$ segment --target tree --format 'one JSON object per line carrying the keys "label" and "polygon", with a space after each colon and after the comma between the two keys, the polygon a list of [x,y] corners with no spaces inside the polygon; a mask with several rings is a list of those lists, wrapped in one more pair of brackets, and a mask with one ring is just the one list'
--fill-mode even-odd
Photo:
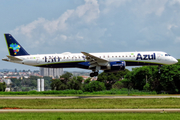
{"label": "tree", "polygon": [[52,79],[51,81],[51,85],[50,85],[52,90],[64,90],[68,88],[68,86],[59,79]]}
{"label": "tree", "polygon": [[11,82],[11,87],[19,86],[20,88],[21,84],[21,81],[20,80],[15,78],[11,78],[12,84]]}
{"label": "tree", "polygon": [[65,82],[66,80],[66,82],[74,75],[71,73],[67,72],[61,76],[59,77],[62,78],[63,78]]}
{"label": "tree", "polygon": [[97,81],[93,81],[88,84],[84,85],[84,87],[83,91],[91,92],[96,91],[101,91],[106,89],[105,84],[103,82]]}
{"label": "tree", "polygon": [[160,82],[161,88],[162,90],[167,92],[170,93],[180,93],[180,66],[178,65],[169,65],[167,66],[163,66],[161,70],[160,78]]}
{"label": "tree", "polygon": [[123,79],[122,81],[123,85],[128,88],[131,88],[141,90],[147,90],[159,92],[174,93],[180,93],[180,61],[179,59],[177,64],[171,65],[166,65],[160,68],[160,72],[159,74],[158,66],[145,66],[137,68],[134,68],[132,71],[125,75],[124,81]]}
{"label": "tree", "polygon": [[98,75],[98,77],[97,81],[103,82],[105,85],[107,90],[110,90],[111,89],[113,84],[120,80],[124,79],[124,76],[131,71],[127,70],[126,68],[125,70],[119,71],[116,73],[106,73],[104,72]]}
{"label": "tree", "polygon": [[0,91],[5,91],[6,87],[6,86],[5,82],[1,83],[0,84]]}
{"label": "tree", "polygon": [[116,83],[112,85],[112,88],[116,89],[120,89],[125,87],[124,86],[122,82],[121,81],[117,81]]}
{"label": "tree", "polygon": [[91,82],[91,78],[87,78],[84,82],[84,84],[89,84]]}
{"label": "tree", "polygon": [[68,89],[71,89],[78,90],[82,89],[82,84],[83,78],[79,76],[75,77],[75,75],[72,79],[71,78],[67,84],[68,84]]}

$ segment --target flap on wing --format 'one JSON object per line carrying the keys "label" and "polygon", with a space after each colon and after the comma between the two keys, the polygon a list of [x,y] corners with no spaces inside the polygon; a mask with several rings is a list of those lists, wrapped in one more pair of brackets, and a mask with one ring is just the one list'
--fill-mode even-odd
{"label": "flap on wing", "polygon": [[17,61],[23,61],[23,60],[13,56],[8,56],[7,54],[7,56],[10,60]]}
{"label": "flap on wing", "polygon": [[87,60],[90,61],[88,60],[93,60],[93,59],[99,62],[109,62],[107,60],[100,58],[85,52],[80,52],[85,55]]}
{"label": "flap on wing", "polygon": [[87,60],[90,62],[91,66],[89,67],[94,66],[104,66],[108,64],[108,61],[105,59],[100,58],[91,54],[84,52],[80,52],[85,55]]}

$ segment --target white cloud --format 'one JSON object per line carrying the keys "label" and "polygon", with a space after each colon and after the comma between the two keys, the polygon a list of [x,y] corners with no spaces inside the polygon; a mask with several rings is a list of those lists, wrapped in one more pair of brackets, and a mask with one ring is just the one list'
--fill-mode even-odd
{"label": "white cloud", "polygon": [[164,10],[164,6],[162,6],[158,9],[157,10],[156,12],[155,12],[157,16],[161,16],[161,14],[162,14]]}
{"label": "white cloud", "polygon": [[86,2],[87,3],[78,7],[77,8],[75,12],[76,15],[77,13],[77,16],[81,18],[82,17],[86,22],[90,22],[95,19],[98,18],[99,12],[100,14],[99,6],[98,2],[95,0],[85,0]]}
{"label": "white cloud", "polygon": [[169,24],[168,26],[167,24],[167,29],[170,30],[174,27],[175,27],[175,28],[179,26],[173,24]]}
{"label": "white cloud", "polygon": [[74,12],[74,10],[68,10],[57,19],[52,21],[45,21],[47,22],[43,24],[42,27],[44,27],[45,30],[50,34],[55,33],[57,31],[63,31],[67,29],[67,26],[66,21],[71,17]]}
{"label": "white cloud", "polygon": [[65,35],[61,35],[61,37],[63,40],[67,40],[67,36]]}
{"label": "white cloud", "polygon": [[177,3],[180,3],[180,0],[171,0],[170,3],[170,5],[173,5]]}
{"label": "white cloud", "polygon": [[103,13],[106,14],[110,13],[112,9],[119,7],[122,5],[124,5],[126,3],[132,1],[130,0],[102,0],[99,2],[103,5],[105,5],[105,8],[103,9]]}
{"label": "white cloud", "polygon": [[165,8],[165,4],[169,1],[167,0],[154,0],[156,1],[152,0],[139,0],[136,4],[132,9],[132,11],[133,9],[135,14],[138,13],[137,15],[144,15],[142,16],[148,15],[153,13],[158,16],[161,16]]}
{"label": "white cloud", "polygon": [[[63,40],[67,40],[68,38],[66,34],[70,34],[72,31],[77,33],[74,33],[74,37],[76,38],[83,39],[83,38],[84,37],[75,35],[78,33],[77,28],[76,29],[76,24],[80,23],[81,24],[87,25],[91,23],[98,18],[100,12],[99,7],[98,1],[96,0],[85,0],[85,4],[78,6],[76,9],[68,10],[62,14],[59,18],[52,20],[48,20],[44,18],[39,18],[36,20],[28,24],[20,26],[11,31],[11,33],[19,35],[23,35],[29,38],[32,38],[32,36],[35,37],[40,35],[38,34],[42,34],[43,38],[46,38],[44,37],[45,35],[48,39],[51,35],[51,37],[55,37],[56,36],[60,33],[61,33],[65,34],[60,36],[57,38],[61,38]],[[72,34],[68,36],[73,36]],[[37,43],[37,44],[39,43],[35,42],[33,43]]]}
{"label": "white cloud", "polygon": [[43,18],[38,18],[38,19],[26,25],[22,25],[18,27],[12,31],[10,32],[16,34],[21,34],[25,35],[30,38],[33,36],[31,35],[33,31],[34,30],[39,26],[45,23],[46,20]]}
{"label": "white cloud", "polygon": [[[165,6],[168,1],[169,0],[135,0],[137,1],[129,0],[105,0],[107,1],[102,0],[101,3],[105,5],[105,8],[103,9],[103,13],[108,14],[106,13],[110,13],[112,9],[116,9],[117,13],[118,12],[117,8],[121,8],[121,7],[125,6],[130,10],[134,12],[134,14],[144,16],[144,15],[148,15],[152,13],[153,13],[158,16],[162,16],[161,15],[163,12],[165,8]],[[174,0],[177,1],[179,0]]]}
{"label": "white cloud", "polygon": [[[66,10],[63,14],[59,15],[59,17],[52,19],[39,18],[31,23],[24,25],[18,27],[12,31],[13,34],[24,35],[24,38],[28,44],[32,44],[31,47],[40,47],[46,44],[54,47],[59,46],[63,47],[66,46],[70,46],[70,44],[73,44],[73,48],[75,48],[87,46],[96,45],[97,49],[100,46],[106,46],[112,42],[112,46],[116,45],[120,45],[121,47],[129,45],[140,45],[141,47],[144,45],[147,47],[152,45],[154,41],[158,42],[167,41],[173,36],[173,38],[178,37],[177,33],[180,31],[177,28],[180,24],[179,20],[177,20],[178,16],[178,12],[171,12],[177,10],[173,5],[179,5],[179,0],[174,0],[172,3],[168,0],[139,0],[135,1],[131,0],[85,0],[84,4],[77,6],[73,9]],[[134,46],[130,49],[133,49],[138,46]],[[122,48],[126,50],[126,47]],[[92,46],[88,49],[93,48]],[[179,40],[177,38],[176,42]]]}
{"label": "white cloud", "polygon": [[79,34],[78,32],[76,35],[77,39],[82,40],[83,40],[84,37],[80,35]]}

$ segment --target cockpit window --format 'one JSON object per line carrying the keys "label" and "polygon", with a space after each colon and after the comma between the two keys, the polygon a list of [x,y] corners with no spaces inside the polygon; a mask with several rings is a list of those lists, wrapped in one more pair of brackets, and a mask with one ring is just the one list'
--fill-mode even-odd
{"label": "cockpit window", "polygon": [[166,54],[164,55],[166,56],[170,56],[172,55]]}

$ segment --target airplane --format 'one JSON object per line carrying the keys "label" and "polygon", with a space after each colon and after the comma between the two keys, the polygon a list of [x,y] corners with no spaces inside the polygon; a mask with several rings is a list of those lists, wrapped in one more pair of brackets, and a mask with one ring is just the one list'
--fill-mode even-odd
{"label": "airplane", "polygon": [[53,68],[79,68],[92,70],[91,74],[90,72],[90,77],[98,76],[99,69],[100,70],[104,70],[104,72],[117,72],[121,70],[126,70],[124,69],[128,66],[137,66],[152,65],[156,65],[160,66],[165,65],[169,65],[174,64],[178,62],[177,59],[176,59],[165,52],[157,51],[153,51],[133,52],[120,52],[88,53],[87,52],[75,53],[66,52],[59,54],[43,54],[31,55],[15,40],[11,34],[4,34],[6,40],[7,46],[9,53],[6,58],[2,59],[4,61],[22,64],[32,66],[38,67]]}

